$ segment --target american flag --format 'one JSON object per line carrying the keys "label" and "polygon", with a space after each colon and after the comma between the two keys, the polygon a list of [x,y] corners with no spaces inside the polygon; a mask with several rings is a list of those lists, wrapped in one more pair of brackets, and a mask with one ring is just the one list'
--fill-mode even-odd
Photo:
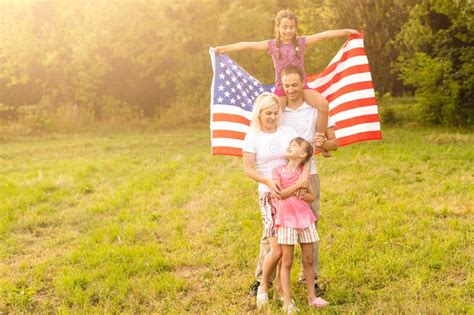
{"label": "american flag", "polygon": [[[329,102],[329,114],[335,125],[335,132],[339,147],[361,141],[382,139],[377,105],[367,57],[365,52],[362,33],[350,36],[323,72],[318,74],[307,76],[306,81],[309,87],[314,89],[323,95]],[[252,106],[257,96],[263,92],[273,90],[273,85],[264,85],[248,73],[226,55],[218,54],[211,48],[210,53],[214,73],[211,90],[211,143],[213,155],[226,155],[241,156],[243,140],[249,128],[252,114]]]}

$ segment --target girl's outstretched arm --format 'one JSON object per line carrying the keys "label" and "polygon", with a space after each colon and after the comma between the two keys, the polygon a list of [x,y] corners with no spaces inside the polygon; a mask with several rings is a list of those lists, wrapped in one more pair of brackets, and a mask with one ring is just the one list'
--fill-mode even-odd
{"label": "girl's outstretched arm", "polygon": [[233,51],[248,50],[252,49],[253,50],[266,50],[268,47],[268,42],[269,41],[265,40],[264,41],[254,42],[240,42],[228,45],[215,47],[216,52],[221,53],[225,53]]}
{"label": "girl's outstretched arm", "polygon": [[312,45],[316,43],[321,40],[326,39],[336,38],[338,37],[347,36],[351,34],[357,34],[360,32],[359,31],[352,29],[341,29],[339,30],[331,30],[314,34],[313,35],[305,36],[306,38],[306,45]]}

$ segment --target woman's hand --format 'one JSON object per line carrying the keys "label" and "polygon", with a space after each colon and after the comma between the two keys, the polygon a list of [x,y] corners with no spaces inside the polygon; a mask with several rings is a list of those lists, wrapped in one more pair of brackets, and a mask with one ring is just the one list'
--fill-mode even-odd
{"label": "woman's hand", "polygon": [[269,180],[267,184],[267,185],[272,193],[276,198],[281,199],[281,189],[275,181]]}

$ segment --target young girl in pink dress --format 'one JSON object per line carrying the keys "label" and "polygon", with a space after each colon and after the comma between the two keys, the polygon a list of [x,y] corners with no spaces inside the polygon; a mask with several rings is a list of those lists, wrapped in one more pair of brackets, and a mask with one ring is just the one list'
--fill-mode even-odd
{"label": "young girl in pink dress", "polygon": [[[304,71],[304,52],[306,47],[313,45],[321,40],[344,36],[358,33],[358,31],[351,29],[332,30],[305,36],[297,36],[297,32],[298,20],[294,12],[290,10],[282,10],[276,15],[274,29],[275,39],[266,40],[257,42],[241,42],[223,46],[218,46],[215,48],[217,53],[225,53],[233,51],[248,50],[267,50],[267,52],[272,58],[275,70],[275,93],[279,98],[279,102],[282,109],[286,106],[287,100],[282,84],[281,75],[283,69],[291,65],[296,66]],[[318,110],[317,127],[316,125],[317,132],[316,136],[324,136],[326,132],[328,120],[328,103],[324,97],[316,91],[305,85],[303,95],[305,102],[314,107]],[[323,143],[318,140],[314,142],[316,149],[324,152],[320,147]]]}
{"label": "young girl in pink dress", "polygon": [[[291,141],[289,146],[285,153],[288,163],[274,168],[272,177],[276,184],[281,190],[280,198],[276,202],[276,213],[274,219],[274,223],[277,230],[277,242],[282,246],[282,260],[280,274],[281,288],[282,292],[283,310],[289,314],[297,310],[293,300],[291,300],[290,289],[290,275],[293,258],[294,245],[300,244],[302,251],[304,269],[308,300],[308,304],[313,307],[324,307],[330,303],[315,295],[314,286],[313,251],[313,243],[319,240],[318,234],[315,225],[316,218],[308,203],[312,201],[315,197],[313,187],[301,178],[302,171],[305,164],[311,157],[313,153],[312,145],[301,137],[297,137]],[[296,196],[296,192],[301,188],[307,188],[306,194],[301,197]]]}

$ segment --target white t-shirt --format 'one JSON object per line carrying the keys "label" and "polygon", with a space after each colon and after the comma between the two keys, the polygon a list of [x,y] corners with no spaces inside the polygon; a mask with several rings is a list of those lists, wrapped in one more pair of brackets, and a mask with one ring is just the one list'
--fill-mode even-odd
{"label": "white t-shirt", "polygon": [[[255,163],[256,171],[262,176],[268,179],[272,179],[272,169],[287,162],[286,161],[284,154],[289,145],[290,141],[298,136],[292,128],[285,126],[280,126],[275,133],[265,133],[265,132],[252,129],[247,133],[243,144],[243,152],[255,153]],[[258,190],[260,192],[270,191],[266,185],[259,183]]]}
{"label": "white t-shirt", "polygon": [[[316,124],[318,113],[316,109],[305,102],[303,102],[302,105],[295,109],[293,109],[286,107],[283,112],[281,124],[283,126],[289,126],[296,132],[297,136],[301,137],[308,141],[308,142],[312,143],[316,133]],[[311,160],[310,174],[317,174],[316,162],[313,156]],[[330,117],[328,123],[328,128],[334,126]]]}

